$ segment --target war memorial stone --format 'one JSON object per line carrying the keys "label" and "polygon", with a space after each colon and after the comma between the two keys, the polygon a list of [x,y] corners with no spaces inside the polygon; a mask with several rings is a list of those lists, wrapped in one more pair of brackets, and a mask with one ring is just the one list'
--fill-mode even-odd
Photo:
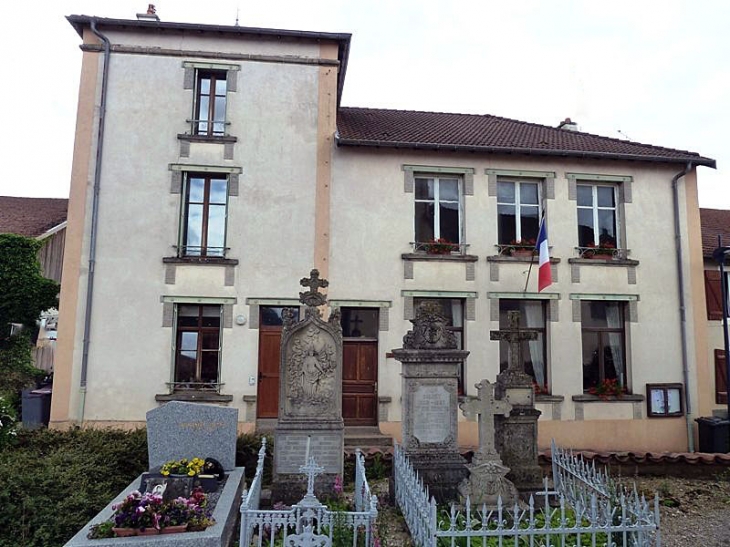
{"label": "war memorial stone", "polygon": [[328,280],[320,279],[318,270],[312,269],[309,278],[303,278],[299,283],[310,290],[300,293],[300,301],[306,306],[304,319],[296,323],[293,310],[285,309],[281,344],[279,413],[275,433],[274,468],[272,499],[289,503],[297,502],[306,492],[306,481],[299,469],[313,457],[324,470],[316,479],[317,491],[327,494],[333,492],[335,479],[343,475],[344,425],[342,414],[342,334],[338,310],[332,311],[328,321],[324,321],[319,308],[326,305],[327,299],[318,289],[328,287]]}
{"label": "war memorial stone", "polygon": [[458,494],[457,487],[467,474],[464,459],[460,456],[457,442],[458,432],[457,426],[458,378],[459,365],[469,355],[468,351],[458,350],[455,334],[447,329],[447,321],[437,303],[426,301],[417,308],[412,330],[405,335],[402,348],[393,350],[393,357],[402,363],[403,395],[402,440],[404,449],[410,461],[429,488],[430,493],[440,502],[455,499]]}

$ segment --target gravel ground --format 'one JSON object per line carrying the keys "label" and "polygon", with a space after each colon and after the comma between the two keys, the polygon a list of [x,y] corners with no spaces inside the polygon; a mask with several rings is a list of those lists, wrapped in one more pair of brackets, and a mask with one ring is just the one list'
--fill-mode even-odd
{"label": "gravel ground", "polygon": [[[637,477],[626,482],[635,481],[639,490],[652,499],[655,492],[660,494],[660,514],[662,545],[666,547],[711,547],[730,546],[730,481],[713,479],[689,479],[670,477]],[[378,495],[380,503],[379,526],[382,547],[413,546],[407,527],[397,508],[388,505],[387,481],[375,481],[371,486],[374,494]]]}

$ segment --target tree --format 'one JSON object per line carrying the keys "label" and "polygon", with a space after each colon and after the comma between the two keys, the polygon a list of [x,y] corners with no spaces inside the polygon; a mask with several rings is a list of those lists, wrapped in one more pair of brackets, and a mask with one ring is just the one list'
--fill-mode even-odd
{"label": "tree", "polygon": [[0,234],[0,376],[2,380],[0,389],[12,397],[17,396],[17,391],[37,378],[37,370],[32,366],[31,339],[27,332],[11,336],[12,329],[11,324],[23,324],[31,333],[37,329],[36,323],[42,311],[58,306],[59,285],[54,281],[43,277],[37,254],[42,245],[40,241],[12,234]]}

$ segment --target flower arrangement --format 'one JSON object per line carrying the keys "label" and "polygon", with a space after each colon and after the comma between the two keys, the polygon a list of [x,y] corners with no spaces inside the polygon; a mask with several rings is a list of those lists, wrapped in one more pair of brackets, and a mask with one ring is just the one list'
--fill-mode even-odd
{"label": "flower arrangement", "polygon": [[539,384],[533,380],[532,385],[535,395],[545,394],[549,394],[549,390],[547,385],[543,386]]}
{"label": "flower arrangement", "polygon": [[611,379],[605,379],[597,384],[597,385],[588,389],[589,394],[595,395],[604,400],[608,400],[610,396],[620,397],[626,392],[625,387],[620,384],[616,378]]}
{"label": "flower arrangement", "polygon": [[455,243],[450,242],[444,238],[440,238],[436,239],[432,239],[423,245],[424,250],[429,254],[449,254],[452,252],[459,251],[459,245]]}
{"label": "flower arrangement", "polygon": [[605,241],[607,242],[601,242],[597,245],[592,242],[587,245],[582,256],[587,257],[599,256],[606,257],[612,257],[617,249],[615,244]]}
{"label": "flower arrangement", "polygon": [[178,460],[169,461],[162,465],[160,472],[164,476],[168,476],[171,474],[193,476],[199,475],[203,468],[205,463],[203,459],[196,457],[189,460],[185,458]]}
{"label": "flower arrangement", "polygon": [[503,254],[507,254],[511,256],[519,255],[530,256],[536,253],[536,239],[532,238],[518,239],[513,240],[508,244],[503,247]]}
{"label": "flower arrangement", "polygon": [[143,494],[136,490],[128,495],[121,503],[113,505],[114,514],[112,519],[116,528],[125,528],[138,529],[155,528],[159,530],[160,526],[160,513],[163,503],[162,496],[158,494],[148,493]]}

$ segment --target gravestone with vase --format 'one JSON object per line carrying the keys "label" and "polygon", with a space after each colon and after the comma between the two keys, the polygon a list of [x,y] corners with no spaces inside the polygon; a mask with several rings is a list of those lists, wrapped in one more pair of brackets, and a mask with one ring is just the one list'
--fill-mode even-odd
{"label": "gravestone with vase", "polygon": [[275,431],[274,474],[272,488],[272,500],[288,503],[296,502],[306,493],[306,485],[299,468],[313,456],[324,471],[317,476],[316,487],[321,492],[332,494],[337,477],[343,477],[344,425],[342,414],[342,334],[338,309],[331,313],[328,321],[323,320],[320,308],[326,305],[327,299],[318,289],[328,287],[328,281],[320,278],[318,270],[312,269],[309,278],[304,278],[299,282],[309,290],[300,293],[300,301],[306,306],[304,320],[295,323],[293,310],[285,309],[282,315],[284,321],[281,344],[279,413]]}
{"label": "gravestone with vase", "polygon": [[458,415],[457,406],[459,365],[470,355],[468,351],[457,349],[457,343],[454,333],[447,329],[447,322],[438,303],[426,301],[417,307],[412,329],[403,339],[403,347],[392,351],[394,358],[402,363],[402,391],[403,403],[402,436],[403,447],[413,466],[439,502],[455,499],[458,494],[457,487],[467,474],[465,463],[459,452],[457,441],[458,432],[457,425]]}
{"label": "gravestone with vase", "polygon": [[496,389],[496,397],[512,405],[511,411],[508,416],[495,416],[496,425],[495,442],[503,464],[511,470],[507,476],[514,484],[524,497],[541,489],[543,473],[538,463],[537,441],[538,429],[538,420],[541,413],[534,405],[534,391],[531,377],[525,373],[522,355],[522,342],[537,339],[537,331],[520,328],[520,311],[508,311],[508,329],[490,332],[491,341],[506,341],[509,346],[509,367],[497,376]]}
{"label": "gravestone with vase", "polygon": [[[147,413],[147,427],[149,470],[134,481],[67,543],[68,547],[147,545],[178,547],[226,547],[234,536],[234,529],[244,482],[244,469],[235,465],[238,413],[237,409],[204,404],[172,401]],[[210,497],[216,501],[211,515],[216,523],[202,531],[191,531],[182,533],[154,535],[148,538],[134,537],[127,538],[91,539],[86,538],[92,525],[109,520],[114,513],[112,506],[119,503],[135,490],[162,493],[164,500],[178,495],[187,496],[195,486],[202,485],[200,477],[162,476],[159,469],[167,462],[185,458],[189,460],[196,457],[203,459],[212,458],[221,463],[225,476],[222,485],[218,488],[208,487]]]}
{"label": "gravestone with vase", "polygon": [[477,417],[479,428],[479,449],[474,453],[471,463],[467,465],[470,475],[459,486],[459,493],[464,498],[469,497],[471,504],[485,505],[489,508],[496,508],[500,497],[504,507],[510,505],[518,500],[519,495],[513,483],[505,477],[511,470],[504,465],[495,446],[495,434],[494,417],[502,415],[509,416],[512,406],[506,401],[496,399],[494,393],[495,385],[484,379],[476,385],[478,394],[476,398],[472,398],[460,404],[460,408],[468,418]]}

